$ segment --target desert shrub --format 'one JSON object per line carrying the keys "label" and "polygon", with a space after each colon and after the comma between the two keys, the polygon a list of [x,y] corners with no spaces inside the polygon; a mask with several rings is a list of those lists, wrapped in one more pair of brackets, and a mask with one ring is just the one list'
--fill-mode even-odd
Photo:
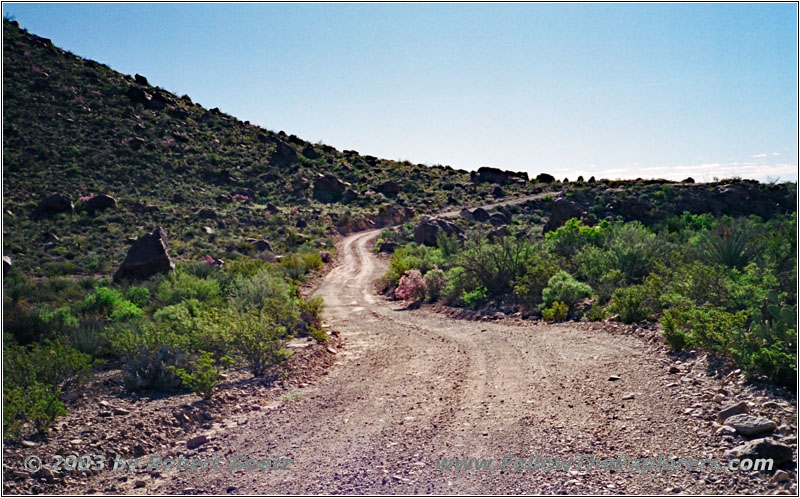
{"label": "desert shrub", "polygon": [[252,311],[258,311],[268,314],[279,325],[283,327],[289,333],[293,333],[299,324],[299,309],[296,291],[284,279],[270,271],[265,269],[260,271],[250,279],[239,277],[232,283],[229,289],[229,302],[230,306],[242,313],[248,313]]}
{"label": "desert shrub", "polygon": [[133,303],[124,298],[121,291],[107,287],[97,287],[94,293],[87,295],[79,308],[85,313],[98,313],[106,316],[113,322],[120,322],[143,316],[143,310]]}
{"label": "desert shrub", "polygon": [[156,299],[164,304],[175,304],[188,299],[196,299],[202,302],[209,303],[219,303],[221,299],[221,290],[219,281],[213,278],[201,278],[185,271],[182,266],[175,270],[177,271],[170,272],[157,287],[156,294]]}
{"label": "desert shrub", "polygon": [[628,283],[640,283],[656,263],[662,259],[663,249],[663,242],[639,222],[631,222],[623,224],[615,225],[612,229],[606,245],[607,250],[610,254],[614,269],[620,270],[625,276]]}
{"label": "desert shrub", "polygon": [[323,263],[319,252],[315,251],[303,251],[285,256],[278,265],[290,279],[298,281],[302,279],[305,275],[322,267]]}
{"label": "desert shrub", "polygon": [[4,319],[4,328],[6,332],[11,334],[16,342],[20,344],[28,344],[50,336],[52,332],[52,328],[48,321],[49,316],[47,311],[38,307],[31,307],[23,305],[12,306],[6,307]]}
{"label": "desert shrub", "polygon": [[282,362],[288,357],[287,352],[281,348],[282,342],[286,337],[286,329],[280,325],[270,316],[264,313],[245,313],[238,316],[235,323],[237,332],[233,335],[233,342],[237,352],[248,364],[251,372],[255,376],[263,376],[269,368]]}
{"label": "desert shrub", "polygon": [[[214,387],[221,381],[221,376],[215,363],[217,363],[209,352],[201,351],[197,358],[189,362],[189,369],[177,368],[172,367],[177,375],[181,380],[183,386],[191,390],[199,395],[204,399],[211,399]],[[224,367],[230,365],[231,359],[224,356],[219,366]]]}
{"label": "desert shrub", "polygon": [[443,231],[438,231],[436,238],[436,243],[437,247],[441,252],[442,257],[448,259],[456,255],[461,249],[461,243],[456,235],[448,235]]}
{"label": "desert shrub", "polygon": [[471,291],[466,291],[462,294],[461,299],[465,305],[472,309],[476,309],[486,300],[488,293],[485,287],[480,286]]}
{"label": "desert shrub", "polygon": [[566,258],[570,258],[582,248],[588,245],[596,245],[601,243],[609,226],[608,221],[603,221],[597,226],[587,226],[582,224],[581,220],[572,218],[559,228],[546,234],[546,243],[549,250],[558,255]]}
{"label": "desert shrub", "polygon": [[543,251],[533,250],[525,264],[524,274],[516,279],[513,284],[514,294],[520,300],[522,304],[527,310],[532,311],[541,303],[543,289],[546,287],[549,280],[558,270],[558,266],[550,255]]}
{"label": "desert shrub", "polygon": [[623,288],[619,288],[613,294],[608,312],[618,314],[621,322],[628,324],[640,322],[651,318],[654,312],[648,301],[645,286],[640,285]]}
{"label": "desert shrub", "polygon": [[684,212],[681,216],[671,216],[666,219],[664,224],[669,232],[679,232],[687,230],[696,232],[710,230],[716,227],[717,221],[711,213],[696,214],[692,214],[688,212]]}
{"label": "desert shrub", "polygon": [[438,300],[446,283],[444,271],[438,268],[434,268],[424,275],[425,297],[428,302],[434,302]]}
{"label": "desert shrub", "polygon": [[421,271],[414,269],[406,271],[406,274],[401,277],[398,286],[395,290],[395,297],[404,301],[414,301],[423,299],[425,296],[425,286]]}
{"label": "desert shrub", "polygon": [[162,345],[154,350],[143,347],[139,348],[136,354],[123,359],[123,385],[130,391],[149,390],[165,392],[178,389],[181,385],[181,379],[177,371],[189,369],[189,357],[179,348],[168,345]]}
{"label": "desert shrub", "polygon": [[454,266],[447,271],[445,275],[445,285],[442,290],[441,294],[444,299],[445,303],[452,305],[457,305],[463,302],[461,299],[464,294],[474,289],[477,285],[473,278],[469,276],[463,267],[459,266]]}
{"label": "desert shrub", "polygon": [[139,307],[142,308],[146,307],[149,304],[151,296],[149,288],[143,287],[132,286],[128,288],[125,294],[127,300]]}
{"label": "desert shrub", "polygon": [[483,287],[489,296],[500,295],[511,291],[514,281],[525,273],[527,261],[531,251],[531,246],[525,240],[512,237],[504,237],[498,243],[490,244],[482,239],[470,242],[461,254],[460,263],[468,274]]}
{"label": "desert shrub", "polygon": [[399,248],[391,255],[390,260],[389,267],[383,279],[394,286],[398,285],[401,278],[411,269],[419,269],[422,264],[421,259],[415,256],[410,255],[406,249],[407,248]]}
{"label": "desert shrub", "polygon": [[4,337],[3,366],[3,409],[4,436],[10,439],[18,439],[21,435],[24,422],[29,421],[39,432],[46,432],[51,423],[59,416],[66,414],[66,410],[60,399],[60,393],[73,389],[77,389],[89,379],[93,365],[91,357],[70,347],[60,340],[47,340],[27,346],[16,344],[8,334]]}
{"label": "desert shrub", "polygon": [[584,283],[578,281],[568,273],[562,270],[554,274],[548,281],[547,287],[542,292],[542,299],[545,307],[549,307],[555,302],[563,302],[570,308],[581,299],[590,297],[592,294],[592,290],[590,286]]}
{"label": "desert shrub", "polygon": [[558,301],[553,303],[550,307],[542,310],[542,319],[546,321],[562,321],[566,320],[568,313],[569,309],[568,305],[562,302]]}
{"label": "desert shrub", "polygon": [[743,311],[732,313],[716,307],[705,305],[703,306],[688,306],[666,310],[662,318],[663,334],[672,348],[678,350],[687,347],[694,347],[698,346],[715,353],[731,356],[737,356],[734,352],[738,350],[741,340],[736,331],[742,330],[747,322],[747,312]]}
{"label": "desert shrub", "polygon": [[23,425],[25,421],[29,422],[40,432],[47,432],[52,423],[60,416],[66,415],[67,411],[59,396],[60,391],[51,386],[35,382],[25,388],[19,387],[4,389],[3,404],[3,418],[4,438],[14,441],[21,439],[23,432]]}

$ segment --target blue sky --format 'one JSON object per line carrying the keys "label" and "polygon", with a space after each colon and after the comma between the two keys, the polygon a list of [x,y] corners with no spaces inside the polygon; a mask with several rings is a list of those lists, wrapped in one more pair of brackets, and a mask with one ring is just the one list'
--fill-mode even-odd
{"label": "blue sky", "polygon": [[738,175],[746,178],[796,180],[798,156],[797,71],[797,5],[791,4],[149,4],[3,4],[3,12],[32,32],[52,39],[56,45],[127,74],[142,73],[155,85],[262,126],[376,156],[471,169],[486,165],[536,174],[543,171],[572,179],[580,175],[613,178],[658,177],[708,179]]}

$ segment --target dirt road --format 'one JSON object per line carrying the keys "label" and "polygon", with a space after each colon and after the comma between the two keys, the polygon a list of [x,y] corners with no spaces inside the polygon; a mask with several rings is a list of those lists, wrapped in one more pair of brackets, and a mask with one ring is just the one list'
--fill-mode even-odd
{"label": "dirt road", "polygon": [[[580,325],[510,324],[456,320],[425,310],[404,310],[401,304],[373,295],[372,284],[384,271],[386,266],[369,251],[369,241],[378,235],[378,230],[350,235],[341,242],[342,264],[329,274],[317,293],[325,299],[327,327],[340,331],[346,343],[329,375],[278,404],[255,413],[246,426],[234,426],[214,437],[226,460],[241,455],[256,459],[291,458],[290,470],[180,473],[163,492],[180,492],[188,487],[204,493],[294,494],[385,493],[663,493],[667,492],[718,493],[765,491],[769,476],[720,472],[612,472],[573,467],[568,471],[521,470],[499,469],[504,456],[563,458],[577,455],[699,458],[723,457],[707,413],[696,404],[702,391],[714,392],[716,384],[697,371],[686,373],[697,381],[685,382],[667,372],[671,361],[660,348],[632,335],[615,335]],[[494,459],[491,470],[437,470],[436,459],[467,458]]]}

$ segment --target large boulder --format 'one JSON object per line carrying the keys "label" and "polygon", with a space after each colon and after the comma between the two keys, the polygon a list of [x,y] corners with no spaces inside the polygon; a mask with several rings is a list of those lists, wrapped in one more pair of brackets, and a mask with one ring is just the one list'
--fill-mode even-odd
{"label": "large boulder", "polygon": [[490,218],[490,214],[485,209],[478,207],[471,211],[471,216],[475,221],[482,222],[488,221]]}
{"label": "large boulder", "polygon": [[165,274],[174,269],[175,266],[168,253],[168,246],[166,234],[163,227],[159,226],[150,234],[144,235],[135,241],[129,250],[125,260],[113,277],[114,282],[120,282],[124,280],[143,280],[157,274]]}
{"label": "large boulder", "polygon": [[[378,214],[371,216],[376,226],[381,227],[402,224],[407,218],[407,210],[395,205],[385,205],[380,208]],[[411,213],[411,217],[413,217],[413,210]]]}
{"label": "large boulder", "polygon": [[491,167],[482,167],[477,170],[477,172],[471,172],[471,180],[476,183],[484,182],[489,183],[507,184],[517,182],[525,182],[529,179],[527,173],[521,172],[506,171]]}
{"label": "large boulder", "polygon": [[115,198],[105,194],[100,194],[94,196],[86,202],[87,208],[94,210],[101,210],[116,207],[117,202]]}
{"label": "large boulder", "polygon": [[125,94],[129,99],[135,103],[139,103],[148,106],[153,96],[141,88],[134,86],[130,86]]}
{"label": "large boulder", "polygon": [[332,174],[320,174],[314,181],[313,187],[314,189],[314,197],[323,202],[335,202],[341,199],[348,188],[350,184],[341,180],[336,176]]}
{"label": "large boulder", "polygon": [[73,211],[74,207],[72,199],[68,194],[60,193],[53,193],[40,201],[37,208],[37,213],[41,215],[50,215],[65,212],[70,213]]}
{"label": "large boulder", "polygon": [[555,182],[555,177],[546,173],[540,173],[540,174],[536,176],[535,180],[539,183],[543,183],[550,184]]}
{"label": "large boulder", "polygon": [[456,235],[460,240],[464,237],[463,232],[459,227],[452,223],[442,219],[429,216],[424,216],[414,229],[414,239],[417,243],[435,247],[437,244],[436,240],[439,233],[442,232],[449,236]]}
{"label": "large boulder", "polygon": [[388,180],[378,185],[375,189],[376,191],[387,195],[395,195],[401,193],[401,185],[397,182],[393,180]]}
{"label": "large boulder", "polygon": [[576,218],[587,219],[587,213],[581,209],[572,201],[562,198],[558,198],[553,203],[551,210],[550,218],[543,228],[543,233],[547,233],[553,231],[562,226],[571,218]]}

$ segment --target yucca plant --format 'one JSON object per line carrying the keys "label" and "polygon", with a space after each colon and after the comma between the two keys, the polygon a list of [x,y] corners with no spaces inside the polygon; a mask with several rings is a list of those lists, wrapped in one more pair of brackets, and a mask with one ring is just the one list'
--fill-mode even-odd
{"label": "yucca plant", "polygon": [[701,240],[699,251],[700,259],[709,264],[716,264],[728,267],[741,269],[754,259],[759,251],[758,244],[751,239],[751,233],[747,230],[741,228],[737,229],[729,225],[720,227],[717,231],[707,233]]}

